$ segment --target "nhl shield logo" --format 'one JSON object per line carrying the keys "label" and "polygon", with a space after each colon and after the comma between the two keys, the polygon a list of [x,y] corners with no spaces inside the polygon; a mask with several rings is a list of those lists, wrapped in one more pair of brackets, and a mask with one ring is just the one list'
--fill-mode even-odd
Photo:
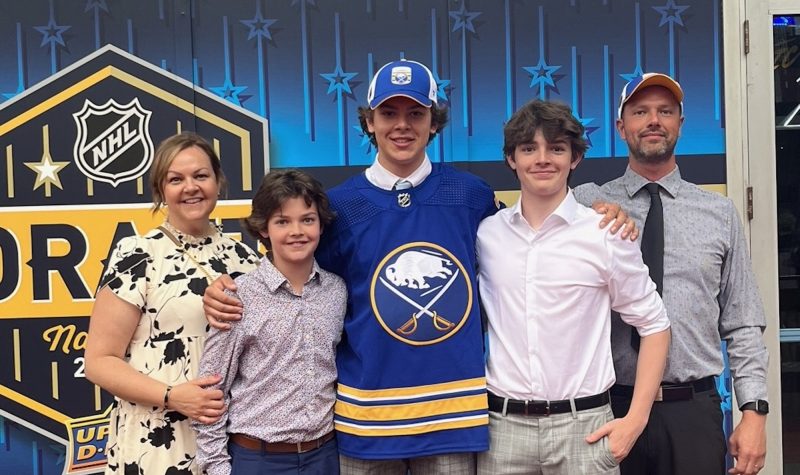
{"label": "nhl shield logo", "polygon": [[115,187],[121,183],[137,179],[147,171],[152,163],[154,148],[149,131],[149,123],[152,112],[144,109],[136,97],[130,102],[122,106],[112,99],[99,106],[86,99],[80,112],[72,114],[77,126],[77,136],[74,148],[74,159],[82,173],[93,180],[109,183]]}
{"label": "nhl shield logo", "polygon": [[411,197],[410,193],[401,193],[397,195],[397,201],[399,206],[403,208],[409,207],[411,204]]}

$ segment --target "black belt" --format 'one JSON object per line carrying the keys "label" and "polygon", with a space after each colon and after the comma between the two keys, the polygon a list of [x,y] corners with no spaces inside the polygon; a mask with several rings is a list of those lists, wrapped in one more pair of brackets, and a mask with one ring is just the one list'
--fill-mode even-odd
{"label": "black belt", "polygon": [[[504,408],[504,404],[507,400],[506,413],[529,415],[546,415],[572,412],[572,406],[569,400],[546,401],[530,400],[517,400],[505,398],[489,393],[488,396],[489,410],[495,412],[503,412]],[[574,399],[575,410],[578,411],[600,407],[609,403],[609,396],[608,391],[597,395],[579,398]]]}
{"label": "black belt", "polygon": [[[713,376],[709,376],[704,378],[689,382],[683,383],[670,383],[666,382],[662,383],[656,395],[655,401],[660,402],[668,402],[685,401],[693,399],[695,393],[709,391],[717,388]],[[619,385],[615,385],[610,389],[611,395],[631,398],[633,394],[633,386]]]}

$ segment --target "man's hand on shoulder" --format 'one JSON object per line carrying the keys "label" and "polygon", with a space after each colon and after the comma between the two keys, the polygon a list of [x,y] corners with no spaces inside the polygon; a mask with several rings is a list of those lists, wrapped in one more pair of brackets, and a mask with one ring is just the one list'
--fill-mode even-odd
{"label": "man's hand on shoulder", "polygon": [[222,275],[209,285],[206,289],[203,298],[203,306],[207,321],[211,327],[221,330],[230,330],[230,324],[225,322],[241,320],[242,305],[239,300],[225,293],[225,290],[236,291],[236,286],[232,278],[228,275]]}
{"label": "man's hand on shoulder", "polygon": [[601,201],[596,201],[592,204],[592,208],[599,214],[605,215],[599,224],[600,228],[605,228],[610,223],[612,224],[609,230],[611,234],[615,234],[621,229],[620,237],[623,239],[630,238],[631,241],[635,241],[639,235],[639,231],[634,222],[622,209],[620,205],[615,203],[608,203]]}

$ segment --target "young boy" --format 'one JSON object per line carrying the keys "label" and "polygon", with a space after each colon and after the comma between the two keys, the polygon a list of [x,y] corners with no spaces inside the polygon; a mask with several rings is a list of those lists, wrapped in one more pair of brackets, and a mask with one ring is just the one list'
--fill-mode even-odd
{"label": "young boy", "polygon": [[[669,341],[669,323],[661,300],[643,262],[637,243],[616,237],[598,227],[600,217],[592,210],[577,203],[566,183],[586,150],[582,127],[566,105],[537,101],[526,104],[513,115],[504,128],[504,153],[507,164],[520,180],[521,194],[517,204],[484,220],[477,231],[480,293],[488,318],[490,355],[487,366],[490,418],[490,451],[478,456],[478,473],[618,474],[618,462],[624,458],[645,426],[664,369]],[[619,312],[623,320],[637,328],[641,338],[634,402],[626,418],[614,420],[610,409],[608,391],[615,381],[610,342],[610,310]]]}
{"label": "young boy", "polygon": [[268,252],[257,269],[236,279],[237,292],[233,295],[243,302],[244,319],[233,324],[230,331],[210,330],[200,366],[200,374],[222,376],[219,387],[224,393],[227,410],[218,422],[207,426],[196,422],[199,462],[208,475],[226,475],[230,473],[290,473],[335,474],[339,471],[338,449],[333,430],[333,411],[337,373],[335,365],[335,349],[340,340],[346,304],[346,288],[340,277],[318,268],[314,256],[321,234],[334,217],[320,183],[305,173],[294,170],[278,170],[265,176],[253,200],[252,213],[244,222],[246,230],[264,244]]}

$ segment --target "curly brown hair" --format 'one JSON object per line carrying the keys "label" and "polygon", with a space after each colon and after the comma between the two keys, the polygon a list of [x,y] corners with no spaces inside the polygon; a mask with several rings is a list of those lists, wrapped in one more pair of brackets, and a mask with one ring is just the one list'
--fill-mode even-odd
{"label": "curly brown hair", "polygon": [[[503,153],[505,157],[513,157],[517,146],[531,142],[537,131],[541,130],[544,137],[548,142],[554,142],[562,138],[570,143],[572,152],[571,162],[582,159],[588,147],[587,141],[584,137],[584,127],[572,113],[571,107],[563,103],[544,101],[537,99],[529,102],[519,108],[506,123],[503,130],[504,136]],[[506,164],[510,169],[509,160],[504,160]],[[571,178],[572,172],[571,170],[567,179]],[[516,172],[512,170],[516,177]]]}
{"label": "curly brown hair", "polygon": [[316,204],[321,226],[323,228],[332,223],[335,218],[335,213],[331,210],[328,198],[320,182],[305,172],[294,169],[281,169],[279,170],[271,170],[263,179],[252,201],[252,210],[250,215],[242,220],[242,225],[249,234],[261,242],[267,250],[271,250],[271,244],[269,238],[264,238],[260,233],[267,228],[267,224],[271,216],[289,199],[301,197],[308,206]]}

